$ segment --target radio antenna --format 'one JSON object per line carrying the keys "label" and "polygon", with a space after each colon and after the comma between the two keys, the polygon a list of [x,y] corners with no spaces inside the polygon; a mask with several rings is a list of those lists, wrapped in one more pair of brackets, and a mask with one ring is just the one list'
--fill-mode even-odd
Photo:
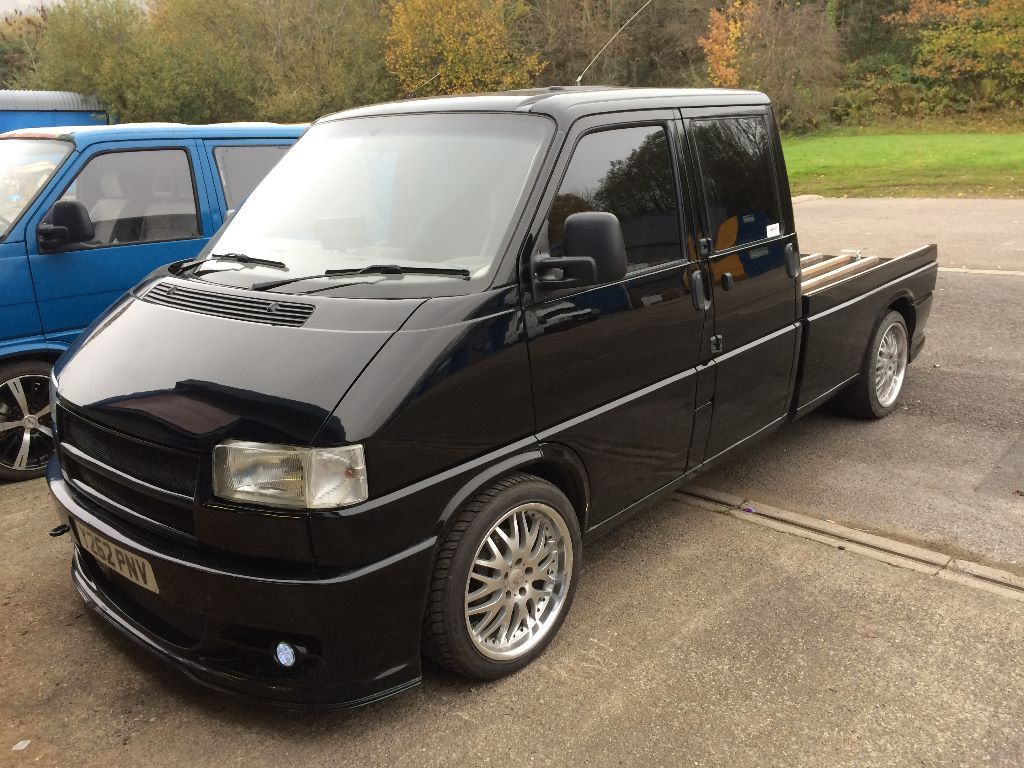
{"label": "radio antenna", "polygon": [[440,68],[434,76],[418,85],[414,89],[403,96],[402,99],[410,99],[416,96],[419,91],[440,77],[442,71]]}
{"label": "radio antenna", "polygon": [[617,37],[646,7],[650,5],[653,0],[647,0],[615,33],[605,44],[590,62],[575,81],[575,86],[580,86],[583,78],[590,68]]}

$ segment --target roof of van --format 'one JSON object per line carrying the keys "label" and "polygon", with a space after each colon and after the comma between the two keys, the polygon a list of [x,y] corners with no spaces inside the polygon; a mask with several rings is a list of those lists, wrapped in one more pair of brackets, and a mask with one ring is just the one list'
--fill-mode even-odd
{"label": "roof of van", "polygon": [[755,91],[723,89],[673,89],[600,86],[551,86],[553,87],[461,96],[446,96],[406,100],[358,108],[328,116],[322,120],[376,115],[433,112],[484,111],[489,112],[530,112],[550,115],[560,123],[569,122],[587,114],[626,110],[696,107],[760,106],[771,104],[766,94]]}
{"label": "roof of van", "polygon": [[176,123],[128,123],[113,125],[94,125],[23,128],[0,134],[0,139],[21,138],[36,138],[72,141],[79,148],[102,141],[150,140],[154,139],[175,138],[213,139],[218,138],[296,138],[306,129],[306,124],[285,125],[273,123],[251,122],[237,122],[206,125],[191,125]]}

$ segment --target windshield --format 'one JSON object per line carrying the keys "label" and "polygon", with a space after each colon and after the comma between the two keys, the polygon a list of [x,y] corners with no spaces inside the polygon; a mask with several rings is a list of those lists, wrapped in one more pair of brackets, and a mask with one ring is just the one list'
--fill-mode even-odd
{"label": "windshield", "polygon": [[72,150],[73,145],[66,141],[30,139],[0,139],[0,238],[5,237],[10,228]]}
{"label": "windshield", "polygon": [[[274,279],[320,275],[328,270],[357,270],[381,264],[423,269],[428,274],[406,273],[401,281],[441,282],[459,278],[429,273],[431,269],[457,270],[471,278],[487,275],[513,222],[513,212],[553,129],[546,118],[525,115],[448,113],[375,117],[336,121],[314,126],[266,176],[207,251],[211,253],[229,253],[282,262],[288,270],[274,272]],[[311,288],[307,280],[288,288],[297,292]],[[265,281],[266,270],[245,269],[247,275],[258,270]]]}

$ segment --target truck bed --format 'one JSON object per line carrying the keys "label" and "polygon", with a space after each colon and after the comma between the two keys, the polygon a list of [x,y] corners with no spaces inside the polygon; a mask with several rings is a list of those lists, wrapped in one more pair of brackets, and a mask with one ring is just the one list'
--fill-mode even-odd
{"label": "truck bed", "polygon": [[823,311],[836,304],[853,298],[936,260],[938,251],[936,245],[927,245],[896,257],[882,257],[862,254],[858,251],[846,251],[837,256],[818,253],[801,255],[801,290],[805,317]]}
{"label": "truck bed", "polygon": [[797,385],[793,408],[795,416],[803,415],[857,377],[876,323],[888,308],[895,308],[905,316],[911,338],[911,359],[924,343],[924,334],[915,332],[918,327],[922,327],[929,311],[937,273],[937,246],[927,245],[894,258],[868,256],[852,251],[835,256],[815,253],[801,256],[802,341]]}

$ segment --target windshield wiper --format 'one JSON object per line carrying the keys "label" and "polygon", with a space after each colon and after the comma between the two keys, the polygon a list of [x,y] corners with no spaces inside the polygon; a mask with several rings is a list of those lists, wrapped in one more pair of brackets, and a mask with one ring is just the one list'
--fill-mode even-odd
{"label": "windshield wiper", "polygon": [[253,257],[240,253],[226,253],[222,254],[212,254],[209,258],[199,260],[184,264],[178,268],[177,274],[180,274],[192,268],[203,264],[209,261],[227,261],[258,266],[264,266],[277,269],[287,270],[287,266],[284,262]]}
{"label": "windshield wiper", "polygon": [[384,265],[373,265],[361,268],[331,269],[319,274],[311,275],[261,283],[252,286],[253,290],[268,290],[295,282],[321,278],[370,274],[396,275],[415,274],[453,276],[468,280],[471,275],[470,271],[465,269],[421,267],[401,266],[394,263]]}

